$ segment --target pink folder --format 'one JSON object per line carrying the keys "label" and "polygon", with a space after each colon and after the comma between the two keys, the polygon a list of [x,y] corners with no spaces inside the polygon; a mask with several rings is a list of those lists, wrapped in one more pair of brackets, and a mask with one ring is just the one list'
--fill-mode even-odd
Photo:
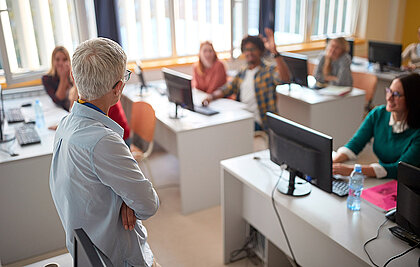
{"label": "pink folder", "polygon": [[363,190],[362,193],[361,198],[373,204],[377,207],[379,207],[382,211],[386,212],[396,207],[397,193],[397,180],[393,180],[386,183],[373,187]]}

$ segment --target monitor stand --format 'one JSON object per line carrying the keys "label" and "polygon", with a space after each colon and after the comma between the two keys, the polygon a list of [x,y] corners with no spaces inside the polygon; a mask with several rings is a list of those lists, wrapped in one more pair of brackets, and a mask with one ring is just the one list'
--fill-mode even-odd
{"label": "monitor stand", "polygon": [[295,196],[295,197],[308,195],[311,191],[311,184],[307,181],[296,176],[298,172],[292,169],[289,169],[289,178],[288,180],[280,178],[279,185],[278,183],[277,190],[280,192],[286,195]]}
{"label": "monitor stand", "polygon": [[150,95],[150,93],[147,86],[140,84],[140,89],[139,96],[141,97],[145,97]]}
{"label": "monitor stand", "polygon": [[178,114],[178,106],[180,106],[179,104],[175,104],[175,114],[170,114],[169,118],[170,117],[172,119],[179,119],[185,116],[182,116],[184,115]]}

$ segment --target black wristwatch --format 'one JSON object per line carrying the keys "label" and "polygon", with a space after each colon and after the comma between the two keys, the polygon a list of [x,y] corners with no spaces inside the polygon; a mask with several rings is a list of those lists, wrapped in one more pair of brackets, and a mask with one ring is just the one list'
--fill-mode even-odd
{"label": "black wristwatch", "polygon": [[281,55],[277,50],[276,53],[273,54],[275,59],[276,58],[277,58],[281,56]]}

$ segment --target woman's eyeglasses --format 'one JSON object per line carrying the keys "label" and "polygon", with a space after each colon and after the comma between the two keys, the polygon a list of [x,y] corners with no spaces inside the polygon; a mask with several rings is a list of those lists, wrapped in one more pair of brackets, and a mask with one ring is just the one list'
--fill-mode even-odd
{"label": "woman's eyeglasses", "polygon": [[[123,79],[120,80],[123,81],[125,83],[130,79],[132,72],[133,71],[127,70],[126,69]],[[117,85],[119,81],[117,81],[112,88],[113,89],[114,89],[116,85]]]}
{"label": "woman's eyeglasses", "polygon": [[386,88],[386,90],[385,88],[386,94],[390,94],[392,97],[396,97],[399,98],[405,96],[401,94],[397,91],[393,91],[389,88]]}

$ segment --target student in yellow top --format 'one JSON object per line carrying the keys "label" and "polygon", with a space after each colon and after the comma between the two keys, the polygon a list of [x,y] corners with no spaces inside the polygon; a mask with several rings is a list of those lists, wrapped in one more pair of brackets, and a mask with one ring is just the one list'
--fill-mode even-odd
{"label": "student in yellow top", "polygon": [[315,77],[317,81],[317,86],[324,87],[328,85],[345,86],[352,86],[352,77],[350,68],[351,62],[351,58],[348,52],[348,42],[342,37],[341,37],[330,40],[327,46],[325,51],[320,55],[318,64],[315,71]]}
{"label": "student in yellow top", "polygon": [[403,52],[402,55],[402,59],[404,60],[409,59],[409,62],[407,66],[408,69],[413,69],[420,68],[420,26],[417,31],[419,42],[417,43],[412,43],[408,46],[406,48]]}

